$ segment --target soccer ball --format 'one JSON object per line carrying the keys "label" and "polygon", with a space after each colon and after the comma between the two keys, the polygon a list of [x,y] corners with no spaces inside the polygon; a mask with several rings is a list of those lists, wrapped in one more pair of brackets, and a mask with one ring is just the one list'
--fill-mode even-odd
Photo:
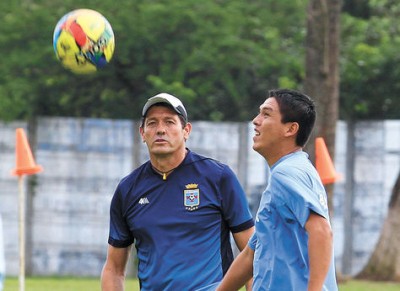
{"label": "soccer ball", "polygon": [[88,9],[79,9],[70,12],[65,15],[58,21],[53,34],[53,46],[57,57],[61,62],[64,67],[75,73],[82,74],[86,74],[95,72],[99,69],[107,65],[110,61],[114,52],[115,44],[115,40],[113,31],[111,25],[103,15],[96,11]]}

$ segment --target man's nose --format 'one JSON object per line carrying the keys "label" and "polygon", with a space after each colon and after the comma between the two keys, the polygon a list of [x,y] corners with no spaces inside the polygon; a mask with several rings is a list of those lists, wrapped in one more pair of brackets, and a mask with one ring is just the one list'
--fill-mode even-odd
{"label": "man's nose", "polygon": [[159,125],[158,123],[157,130],[157,134],[164,134],[165,132],[165,125],[161,123]]}

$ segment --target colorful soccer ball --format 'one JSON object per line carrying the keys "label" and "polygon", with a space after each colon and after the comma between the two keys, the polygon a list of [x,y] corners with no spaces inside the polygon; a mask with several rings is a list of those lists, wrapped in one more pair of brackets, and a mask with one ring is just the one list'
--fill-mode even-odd
{"label": "colorful soccer ball", "polygon": [[64,67],[78,74],[85,74],[95,72],[109,63],[113,54],[115,46],[115,40],[113,31],[111,25],[103,15],[96,11],[88,9],[79,9],[70,12],[63,16],[58,22],[55,28],[53,36],[53,46],[57,57],[61,62]]}

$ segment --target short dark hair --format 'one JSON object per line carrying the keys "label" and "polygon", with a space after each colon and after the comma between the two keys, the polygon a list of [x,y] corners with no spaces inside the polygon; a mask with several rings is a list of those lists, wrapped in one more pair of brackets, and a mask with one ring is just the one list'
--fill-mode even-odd
{"label": "short dark hair", "polygon": [[310,136],[315,124],[316,118],[316,113],[314,101],[310,97],[305,94],[298,91],[287,89],[273,89],[268,92],[269,96],[275,98],[279,106],[279,109],[282,116],[281,123],[293,122],[297,122],[299,125],[299,130],[296,139],[296,144],[302,147],[306,144]]}

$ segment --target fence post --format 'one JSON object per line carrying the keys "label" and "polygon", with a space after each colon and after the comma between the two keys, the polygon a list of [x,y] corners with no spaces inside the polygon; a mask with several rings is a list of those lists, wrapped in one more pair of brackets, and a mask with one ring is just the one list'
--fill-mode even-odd
{"label": "fence post", "polygon": [[241,182],[243,188],[247,193],[248,179],[247,175],[248,171],[248,124],[245,122],[240,122],[239,125],[239,139],[238,160],[238,173],[237,173],[239,181]]}
{"label": "fence post", "polygon": [[354,175],[355,153],[355,123],[352,121],[348,121],[347,123],[346,166],[346,172],[344,200],[344,210],[343,215],[344,235],[343,245],[342,264],[342,273],[346,275],[347,274],[351,274],[352,270],[353,248],[353,214],[352,214],[354,206]]}

